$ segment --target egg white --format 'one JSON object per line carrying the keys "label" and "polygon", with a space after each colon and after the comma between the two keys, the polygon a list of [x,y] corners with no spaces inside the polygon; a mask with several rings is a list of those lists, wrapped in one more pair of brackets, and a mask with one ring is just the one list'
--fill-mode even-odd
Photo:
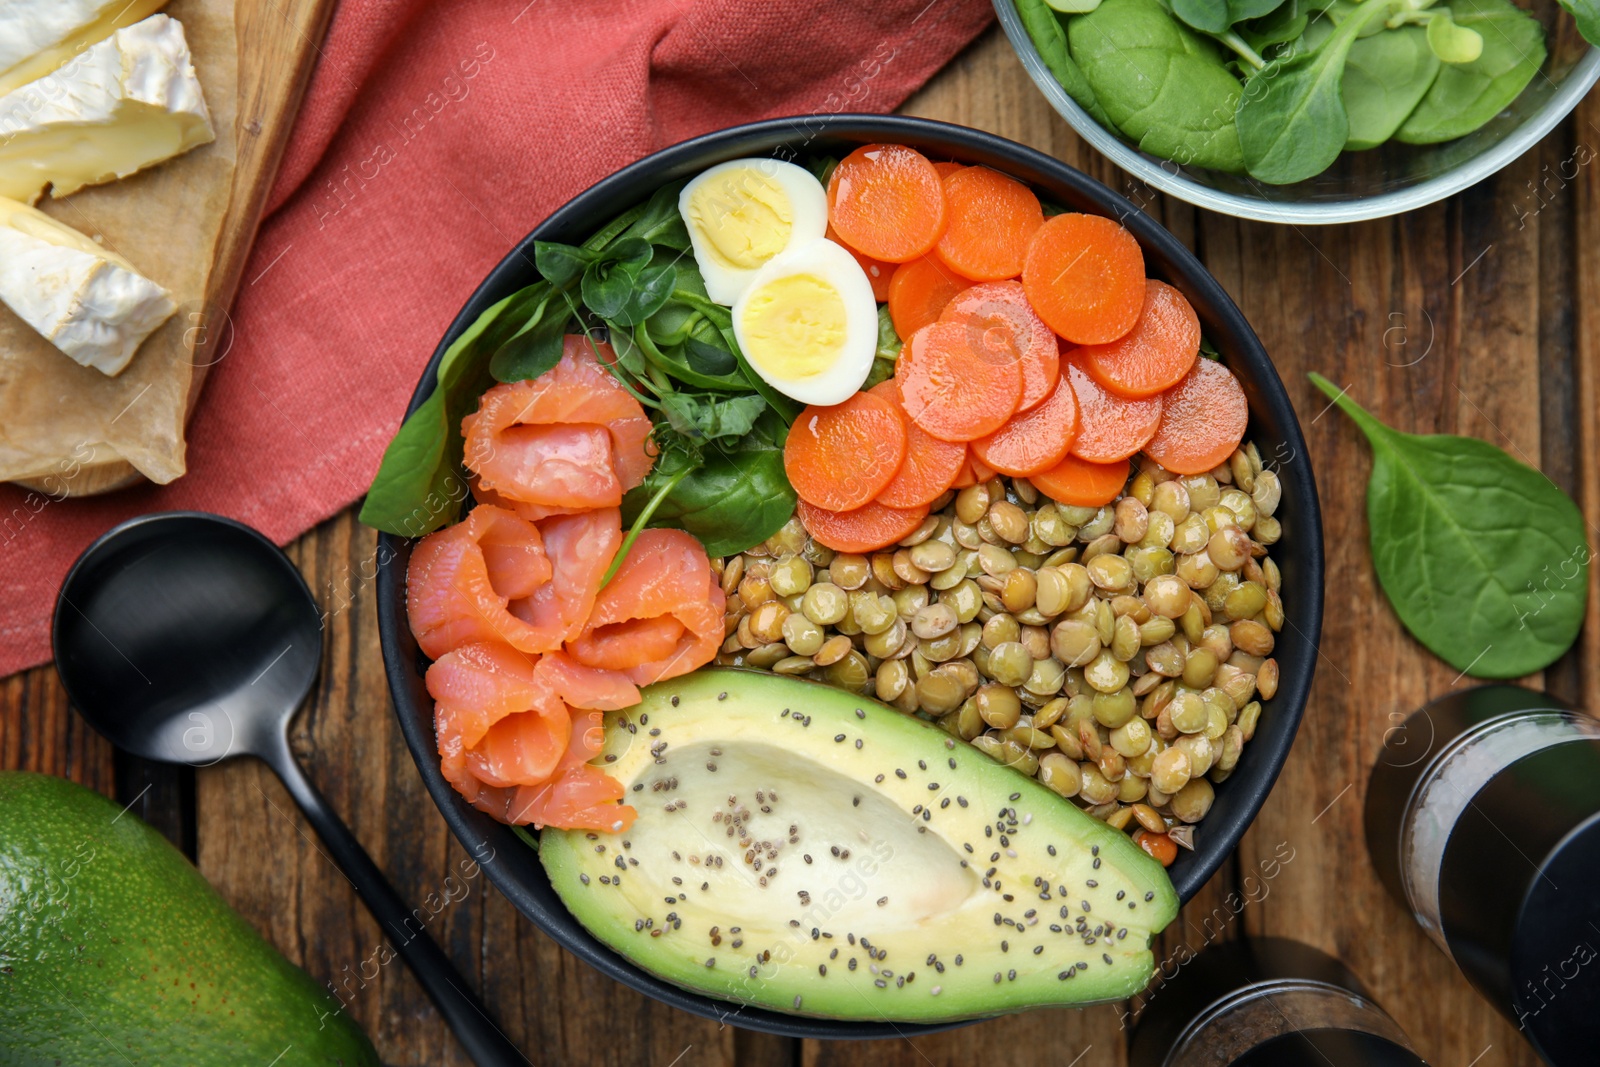
{"label": "egg white", "polygon": [[[820,237],[776,255],[755,272],[733,307],[733,327],[738,344],[751,366],[773,388],[802,403],[827,407],[842,402],[859,390],[870,373],[877,346],[878,314],[869,279],[851,253],[832,241]],[[836,291],[842,316],[842,342],[830,352],[820,353],[806,345],[808,323],[791,319],[785,334],[803,349],[802,366],[786,365],[764,338],[760,311],[764,297],[769,300],[776,284],[798,284],[802,291],[819,283]],[[813,331],[817,336],[832,332],[831,326]]]}
{"label": "egg white", "polygon": [[[705,282],[708,297],[714,302],[730,307],[771,255],[764,255],[759,243],[776,244],[765,250],[774,255],[823,237],[827,223],[826,191],[812,174],[796,165],[769,158],[743,158],[713,166],[689,182],[679,195],[679,209],[689,233],[693,254]],[[762,225],[762,219],[787,213],[789,226],[786,238],[773,239],[771,226]],[[725,253],[732,247],[734,256]]]}

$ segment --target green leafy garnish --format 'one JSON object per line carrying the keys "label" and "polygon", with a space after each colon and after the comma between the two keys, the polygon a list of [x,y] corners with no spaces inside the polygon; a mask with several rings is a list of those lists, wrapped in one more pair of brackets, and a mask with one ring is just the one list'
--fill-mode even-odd
{"label": "green leafy garnish", "polygon": [[543,279],[502,300],[473,323],[442,359],[435,390],[403,426],[389,447],[360,516],[365,523],[401,536],[418,537],[456,520],[469,493],[460,465],[463,447],[459,423],[492,383],[535,379],[559,363],[566,335],[608,340],[617,358],[600,361],[651,415],[658,459],[646,482],[626,496],[627,521],[634,525],[613,563],[613,572],[640,529],[652,524],[680,527],[699,537],[716,556],[738,552],[771,536],[793,513],[795,498],[782,469],[782,443],[799,407],[762,381],[746,363],[734,337],[730,310],[709,300],[676,205],[682,182],[661,188],[647,203],[617,217],[580,246],[536,240],[533,263]]}
{"label": "green leafy garnish", "polygon": [[[743,437],[718,439],[701,448],[667,447],[644,482],[626,495],[622,505],[623,521],[637,528],[642,514],[649,525],[678,527],[698,537],[712,556],[729,556],[773,536],[793,515],[797,499],[784,471],[783,450],[788,426],[769,409]],[[652,514],[646,515],[645,508],[661,494]]]}
{"label": "green leafy garnish", "polygon": [[1405,627],[1429,649],[1463,673],[1482,678],[1515,678],[1547,667],[1571,646],[1585,615],[1590,551],[1583,517],[1574,502],[1539,471],[1518,462],[1488,443],[1468,436],[1406,434],[1384,425],[1321,375],[1310,374],[1311,381],[1355,421],[1372,446],[1373,464],[1367,495],[1370,547],[1379,582]]}

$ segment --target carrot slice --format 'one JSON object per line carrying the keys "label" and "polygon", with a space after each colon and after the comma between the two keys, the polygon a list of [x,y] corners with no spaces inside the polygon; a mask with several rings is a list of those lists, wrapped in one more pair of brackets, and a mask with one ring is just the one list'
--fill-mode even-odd
{"label": "carrot slice", "polygon": [[855,553],[871,552],[896,543],[917,529],[927,517],[929,509],[925,506],[909,509],[893,509],[874,501],[854,510],[836,511],[815,507],[802,498],[797,505],[797,513],[804,527],[815,540],[836,551]]}
{"label": "carrot slice", "polygon": [[962,442],[985,436],[1002,426],[1016,410],[1022,391],[1022,375],[1016,351],[1008,344],[993,344],[962,322],[936,322],[912,334],[897,362],[895,374],[906,412],[916,425],[939,440]]}
{"label": "carrot slice", "polygon": [[1078,433],[1079,421],[1077,402],[1069,380],[1061,375],[1048,400],[1028,411],[1016,415],[991,435],[972,441],[970,447],[983,463],[1002,473],[1017,477],[1023,477],[1055,467],[1067,453]]}
{"label": "carrot slice", "polygon": [[1107,463],[1126,458],[1140,451],[1156,433],[1162,417],[1163,399],[1161,395],[1139,400],[1126,399],[1106,390],[1088,374],[1075,350],[1063,358],[1063,375],[1067,377],[1078,402],[1080,419],[1079,434],[1070,449],[1073,455],[1093,463]]}
{"label": "carrot slice", "polygon": [[966,167],[943,179],[948,224],[934,249],[937,257],[955,272],[982,282],[1018,277],[1021,272],[1030,239],[1044,221],[1039,199],[1026,185],[987,167]]}
{"label": "carrot slice", "polygon": [[933,165],[941,180],[959,171],[966,169],[966,165],[953,162],[934,162]]}
{"label": "carrot slice", "polygon": [[[907,509],[929,504],[949,488],[961,472],[966,460],[967,445],[938,440],[919,428],[906,416],[907,446],[905,458],[894,479],[878,494],[877,501],[887,507]],[[903,406],[898,385],[892,378],[877,385],[868,391],[890,401],[903,415]]]}
{"label": "carrot slice", "polygon": [[1145,299],[1139,320],[1126,335],[1108,344],[1083,346],[1079,350],[1087,372],[1107,389],[1124,397],[1136,399],[1155,395],[1178,383],[1194,365],[1198,356],[1201,334],[1198,316],[1186,298],[1172,286],[1154,279],[1146,279]]}
{"label": "carrot slice", "polygon": [[987,482],[997,477],[997,472],[985,465],[973,452],[969,444],[964,464],[950,488],[955,489],[966,488],[981,482]]}
{"label": "carrot slice", "polygon": [[940,175],[923,154],[903,145],[869,144],[854,150],[839,163],[830,178],[827,191],[829,220],[847,245],[867,256],[887,262],[904,263],[930,252],[946,225],[946,210]]}
{"label": "carrot slice", "polygon": [[903,416],[890,401],[868,393],[857,393],[837,406],[805,408],[790,429],[784,452],[785,471],[798,496],[815,505],[840,512],[857,508],[872,500],[894,477],[906,454],[906,431]]}
{"label": "carrot slice", "polygon": [[894,267],[888,286],[887,300],[891,319],[898,336],[904,341],[922,327],[938,320],[942,312],[955,296],[973,285],[972,281],[956,274],[931,254]]}
{"label": "carrot slice", "polygon": [[1032,234],[1020,276],[1034,310],[1058,335],[1076,344],[1106,344],[1126,334],[1137,322],[1145,297],[1145,273],[1142,252],[1134,236],[1112,219],[1070,212],[1050,218]]}
{"label": "carrot slice", "polygon": [[1032,309],[1021,284],[1013,280],[975,285],[957,294],[945,307],[940,316],[941,320],[974,322],[982,331],[999,330],[1017,350],[1022,359],[1023,391],[1017,410],[1025,411],[1044,401],[1055,387],[1060,371],[1060,347],[1054,333]]}
{"label": "carrot slice", "polygon": [[1127,482],[1131,463],[1126,459],[1104,464],[1087,462],[1069,453],[1059,464],[1049,470],[1032,475],[1029,480],[1039,491],[1059,503],[1082,507],[1100,507],[1114,500]]}
{"label": "carrot slice", "polygon": [[1213,469],[1228,458],[1242,440],[1248,421],[1248,406],[1243,390],[1234,375],[1223,365],[1211,359],[1199,359],[1184,379],[1165,393],[1163,414],[1156,434],[1145,447],[1146,453],[1168,470],[1183,475],[1201,474]]}
{"label": "carrot slice", "polygon": [[871,285],[875,302],[882,303],[888,300],[890,280],[897,265],[873,259],[851,248],[838,234],[830,224],[826,227],[825,237],[846,249],[858,263],[866,274]]}

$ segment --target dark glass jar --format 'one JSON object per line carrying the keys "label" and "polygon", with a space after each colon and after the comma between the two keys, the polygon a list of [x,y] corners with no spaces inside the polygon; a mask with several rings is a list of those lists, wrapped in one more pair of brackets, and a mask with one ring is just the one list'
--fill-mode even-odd
{"label": "dark glass jar", "polygon": [[1144,995],[1144,1007],[1132,1045],[1129,1067],[1381,1067],[1426,1067],[1401,1029],[1369,996],[1354,975],[1334,958],[1298,942],[1274,938],[1257,938],[1210,946]]}
{"label": "dark glass jar", "polygon": [[1395,897],[1484,996],[1517,1027],[1548,1062],[1559,1067],[1595,1064],[1600,1028],[1600,859],[1600,722],[1545,694],[1514,686],[1492,685],[1450,694],[1423,707],[1390,732],[1368,787],[1365,814],[1368,847],[1377,872]]}

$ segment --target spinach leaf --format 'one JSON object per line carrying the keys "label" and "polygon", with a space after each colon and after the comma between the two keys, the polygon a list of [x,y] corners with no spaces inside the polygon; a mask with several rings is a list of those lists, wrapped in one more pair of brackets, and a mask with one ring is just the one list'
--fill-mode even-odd
{"label": "spinach leaf", "polygon": [[1221,34],[1229,28],[1233,21],[1228,0],[1171,0],[1171,10],[1176,17],[1189,26],[1200,31],[1213,34]]}
{"label": "spinach leaf", "polygon": [[[682,528],[699,539],[711,555],[724,556],[740,552],[769,538],[792,517],[797,500],[783,469],[783,446],[788,427],[774,412],[763,412],[746,435],[731,442],[719,441],[705,447],[697,457],[676,448],[666,448],[644,483],[627,493],[622,504],[624,525],[632,525],[646,505],[673,479],[681,477],[650,516],[649,525]],[[685,466],[698,462],[699,466],[684,473]]]}
{"label": "spinach leaf", "polygon": [[1043,0],[1017,0],[1017,11],[1022,23],[1047,67],[1073,100],[1103,126],[1111,128],[1113,124],[1101,106],[1084,75],[1070,54],[1065,30],[1061,21]]}
{"label": "spinach leaf", "polygon": [[1516,461],[1485,441],[1449,435],[1412,435],[1385,426],[1319,374],[1309,378],[1357,423],[1371,445],[1374,460],[1367,497],[1370,546],[1378,579],[1401,621],[1418,640],[1455,668],[1480,678],[1514,678],[1544,668],[1570,648],[1584,617],[1590,549],[1582,516],[1574,502],[1538,471]]}
{"label": "spinach leaf", "polygon": [[680,253],[687,252],[691,246],[687,228],[678,209],[679,196],[687,181],[681,181],[664,186],[657,190],[625,231],[627,237],[637,239],[654,246],[668,248]]}
{"label": "spinach leaf", "polygon": [[454,521],[470,492],[457,467],[463,446],[460,425],[462,418],[476,408],[478,396],[490,385],[478,343],[525,291],[510,295],[484,312],[445,352],[438,369],[434,391],[402,425],[386,449],[378,471],[362,505],[360,521],[369,526],[399,536],[416,538]]}
{"label": "spinach leaf", "polygon": [[1342,98],[1350,126],[1344,148],[1352,150],[1370,149],[1388,140],[1416,107],[1438,74],[1441,62],[1427,42],[1427,31],[1419,26],[1405,26],[1356,40],[1350,48],[1342,81]]}
{"label": "spinach leaf", "polygon": [[625,302],[612,318],[622,325],[631,327],[641,325],[663,307],[676,289],[676,268],[670,265],[648,266],[640,271],[634,282]]}
{"label": "spinach leaf", "polygon": [[1452,0],[1451,8],[1454,24],[1477,31],[1483,39],[1483,53],[1471,63],[1444,65],[1426,95],[1396,133],[1396,140],[1416,144],[1436,143],[1457,138],[1478,129],[1510,104],[1536,75],[1547,55],[1542,24],[1507,0]]}
{"label": "spinach leaf", "polygon": [[741,438],[750,431],[758,417],[768,409],[764,400],[754,395],[721,397],[680,392],[664,393],[660,398],[661,409],[674,431],[698,444],[728,437]]}
{"label": "spinach leaf", "polygon": [[1289,4],[1290,0],[1228,0],[1229,20],[1231,25],[1263,17]]}
{"label": "spinach leaf", "polygon": [[563,349],[563,340],[571,314],[552,313],[535,322],[494,351],[489,362],[489,370],[492,377],[498,382],[511,382],[531,380],[551,369],[559,362]]}
{"label": "spinach leaf", "polygon": [[1289,184],[1315,176],[1332,164],[1345,145],[1350,128],[1340,90],[1349,49],[1363,29],[1391,14],[1394,5],[1386,0],[1367,0],[1341,22],[1318,47],[1274,61],[1248,79],[1236,118],[1239,140],[1245,164],[1252,177],[1270,184]]}
{"label": "spinach leaf", "polygon": [[1216,44],[1185,27],[1164,9],[1158,0],[1105,0],[1094,12],[1072,19],[1067,30],[1070,51],[1114,125],[1143,150],[1186,165],[1238,172],[1244,163],[1234,118],[1242,90],[1239,81],[1230,73]]}
{"label": "spinach leaf", "polygon": [[1560,7],[1572,16],[1581,35],[1589,44],[1600,46],[1600,0],[1558,0]]}
{"label": "spinach leaf", "polygon": [[535,265],[542,277],[552,285],[562,287],[569,286],[580,278],[588,267],[600,258],[598,253],[588,249],[551,242],[535,240],[534,244],[535,252]]}
{"label": "spinach leaf", "polygon": [[1330,31],[1333,23],[1321,14],[1331,5],[1331,0],[1286,0],[1270,13],[1238,26],[1237,31],[1251,46],[1263,52],[1275,46],[1293,43],[1312,26],[1325,24]]}
{"label": "spinach leaf", "polygon": [[616,319],[631,300],[642,272],[654,256],[653,247],[640,238],[624,237],[586,267],[582,275],[581,292],[584,304],[602,319]]}

